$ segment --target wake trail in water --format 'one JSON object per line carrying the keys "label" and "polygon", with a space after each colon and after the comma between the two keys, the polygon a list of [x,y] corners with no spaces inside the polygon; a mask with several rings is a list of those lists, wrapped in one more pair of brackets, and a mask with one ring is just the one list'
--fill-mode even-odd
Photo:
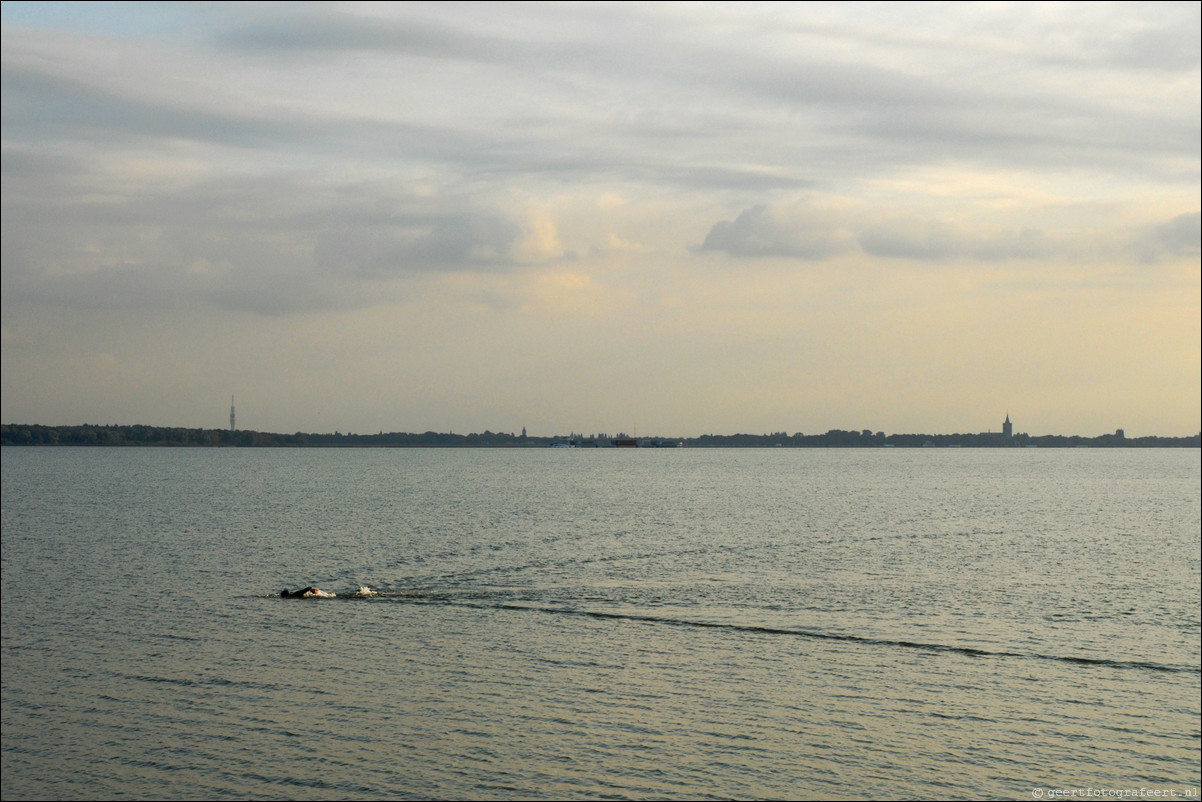
{"label": "wake trail in water", "polygon": [[[631,551],[614,554],[606,554],[565,558],[550,557],[526,562],[487,566],[468,570],[459,570],[406,577],[404,581],[422,584],[438,584],[472,582],[489,576],[511,576],[534,571],[554,571],[573,567],[602,564],[618,564],[636,561],[650,561],[684,557],[702,554],[738,554],[752,550],[751,546],[707,545],[652,551]],[[438,559],[454,559],[464,556],[456,552],[447,552],[437,555]]]}
{"label": "wake trail in water", "polygon": [[1103,668],[1130,669],[1169,673],[1202,674],[1202,667],[1174,665],[1145,661],[1059,655],[1030,652],[987,650],[974,647],[875,637],[792,628],[683,619],[660,616],[577,609],[505,602],[490,602],[468,599],[453,593],[411,591],[407,592],[380,592],[373,598],[403,603],[453,606],[484,610],[502,610],[582,617],[605,620],[620,620],[667,626],[740,632],[763,635],[794,637],[815,640],[907,649],[984,658],[1030,659]]}
{"label": "wake trail in water", "polygon": [[876,638],[846,634],[820,632],[799,629],[700,621],[598,611],[581,611],[511,604],[483,605],[465,603],[464,606],[518,610],[529,610],[554,614],[576,615],[605,619],[618,619],[674,626],[727,630],[763,634],[800,637],[818,640],[846,642],[878,646],[887,646],[978,657],[1037,659],[1092,666],[1151,670],[1170,673],[1202,673],[1202,667],[1174,666],[1144,661],[1131,661],[1018,652],[994,651],[962,646]]}

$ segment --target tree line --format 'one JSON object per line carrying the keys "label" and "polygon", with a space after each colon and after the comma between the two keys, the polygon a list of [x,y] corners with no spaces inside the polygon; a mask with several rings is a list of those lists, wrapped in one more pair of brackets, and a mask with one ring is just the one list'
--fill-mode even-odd
{"label": "tree line", "polygon": [[[241,447],[542,447],[568,439],[560,436],[545,437],[489,431],[467,434],[427,432],[362,434],[334,432],[281,434],[246,430],[180,428],[139,425],[103,425],[55,426],[4,424],[0,427],[0,446],[116,446]],[[1034,447],[1057,448],[1088,447],[1202,447],[1202,434],[1186,437],[1125,437],[1122,431],[1095,437],[1017,434],[1008,438],[999,433],[961,434],[890,434],[880,432],[832,429],[822,434],[784,433],[715,435],[708,434],[693,438],[640,438],[640,445],[734,448],[761,447],[821,448],[894,447]],[[613,442],[600,436],[586,440],[590,445],[607,446]]]}

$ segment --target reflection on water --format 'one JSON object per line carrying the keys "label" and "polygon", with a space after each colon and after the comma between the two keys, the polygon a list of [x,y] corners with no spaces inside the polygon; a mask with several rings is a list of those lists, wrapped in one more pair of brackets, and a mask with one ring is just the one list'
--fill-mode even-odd
{"label": "reflection on water", "polygon": [[[1199,771],[1199,455],[1197,451],[718,451],[380,451],[7,449],[3,461],[3,772],[6,797],[279,798],[316,793],[339,798],[1028,798],[1033,787],[1196,787]],[[281,600],[278,589],[311,584],[338,592],[337,599]],[[381,595],[353,598],[363,583]]]}

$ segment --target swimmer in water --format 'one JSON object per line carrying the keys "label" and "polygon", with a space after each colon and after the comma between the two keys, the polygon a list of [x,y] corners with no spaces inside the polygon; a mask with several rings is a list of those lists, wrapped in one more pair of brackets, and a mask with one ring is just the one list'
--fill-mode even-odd
{"label": "swimmer in water", "polygon": [[330,592],[324,591],[312,586],[309,586],[301,590],[291,592],[287,589],[282,590],[280,594],[281,598],[334,598],[336,594]]}

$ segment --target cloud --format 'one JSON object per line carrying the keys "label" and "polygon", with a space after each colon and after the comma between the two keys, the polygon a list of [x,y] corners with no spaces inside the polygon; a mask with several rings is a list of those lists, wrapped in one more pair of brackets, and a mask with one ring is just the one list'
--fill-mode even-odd
{"label": "cloud", "polygon": [[1041,260],[1055,255],[1079,263],[1098,259],[1098,243],[1107,242],[1106,252],[1133,254],[1140,262],[1149,263],[1176,257],[1197,257],[1202,239],[1202,212],[1183,213],[1165,222],[1117,231],[1112,226],[1055,238],[1037,227],[1002,227],[958,222],[932,217],[894,218],[876,221],[862,212],[856,214],[818,213],[800,206],[770,206],[761,204],[748,208],[734,219],[714,223],[698,251],[720,251],[740,258],[788,258],[814,262],[853,250],[878,258],[932,262],[959,261],[995,262]]}
{"label": "cloud", "polygon": [[856,250],[878,257],[935,261],[956,258],[987,260],[1032,259],[1049,256],[1056,248],[1044,231],[1030,228],[985,231],[936,219],[897,219],[863,226],[856,214],[816,209],[810,206],[780,206],[756,205],[745,210],[733,220],[719,221],[712,226],[699,250],[724,252],[731,256],[755,258],[778,257],[817,261],[845,252]]}
{"label": "cloud", "polygon": [[1131,248],[1143,262],[1151,262],[1173,257],[1197,257],[1202,251],[1202,212],[1192,212],[1179,215],[1166,222],[1147,227],[1133,238]]}
{"label": "cloud", "polygon": [[215,41],[222,47],[244,54],[270,54],[274,52],[309,53],[340,53],[358,51],[377,51],[397,55],[409,55],[429,58],[495,61],[513,57],[516,48],[504,44],[501,38],[471,35],[462,26],[412,15],[403,18],[347,13],[334,9],[318,13],[294,9],[290,10],[273,10],[271,14],[236,22],[228,28],[215,34]]}
{"label": "cloud", "polygon": [[713,225],[699,248],[700,251],[721,251],[731,256],[744,257],[784,257],[815,261],[828,258],[847,248],[846,238],[840,230],[831,228],[828,220],[820,219],[827,216],[796,210],[774,210],[765,205],[757,205],[743,211],[733,220],[719,221]]}
{"label": "cloud", "polygon": [[2,228],[4,306],[34,302],[76,307],[170,307],[200,303],[272,314],[370,305],[405,296],[406,281],[437,273],[512,270],[521,266],[522,224],[487,203],[449,194],[423,195],[373,182],[330,184],[290,174],[186,181],[159,176],[128,186],[103,173],[77,173],[47,160],[19,158],[16,173],[5,175]]}
{"label": "cloud", "polygon": [[1034,259],[1050,255],[1054,249],[1053,244],[1043,231],[1030,228],[983,232],[940,220],[911,220],[892,220],[870,227],[859,236],[859,244],[866,254],[883,257],[934,261],[957,258],[968,258],[978,260]]}
{"label": "cloud", "polygon": [[469,209],[449,212],[396,216],[368,225],[351,227],[332,225],[319,237],[315,252],[318,264],[340,272],[350,272],[373,277],[404,275],[433,270],[488,270],[513,266],[512,252],[521,239],[522,231],[516,223],[498,214]]}
{"label": "cloud", "polygon": [[[884,382],[910,353],[950,376],[960,364],[998,364],[938,327],[952,319],[997,338],[971,287],[1054,281],[1047,314],[1015,315],[1042,300],[1032,296],[1000,317],[1059,373],[1083,362],[1054,355],[1066,338],[1051,323],[1129,320],[1133,310],[1158,333],[1140,341],[1126,321],[1109,341],[1086,337],[1104,366],[1132,342],[1153,342],[1180,386],[1159,388],[1144,409],[1176,397],[1195,399],[1184,419],[1196,428],[1199,84],[1199,4],[276,4],[3,4],[3,117],[0,241],[5,337],[5,409],[47,415],[59,399],[96,397],[45,349],[57,337],[63,354],[96,351],[102,332],[155,331],[152,343],[113,353],[129,362],[155,347],[169,365],[198,342],[218,342],[231,321],[264,348],[244,382],[287,385],[296,368],[282,369],[299,327],[312,331],[295,364],[335,378],[315,391],[346,396],[345,376],[373,376],[379,365],[359,359],[368,343],[396,342],[392,360],[430,353],[431,407],[380,410],[381,425],[438,425],[457,386],[488,400],[480,424],[494,426],[500,371],[485,383],[481,348],[479,307],[490,310],[488,342],[532,365],[589,364],[588,354],[657,375],[663,365],[686,366],[700,376],[745,374],[747,387],[779,381],[777,359],[757,375],[744,354],[693,346],[698,330],[727,343],[780,331],[780,354],[794,353],[801,328],[823,343],[824,361],[796,374],[801,388],[827,382],[830,365],[874,358]],[[677,381],[638,400],[701,421],[717,413],[704,388],[689,396],[697,411],[685,414]],[[623,420],[635,413],[627,387],[598,384],[584,395]],[[852,346],[848,336],[893,314],[890,335]],[[66,376],[59,392],[33,391],[24,378]],[[765,263],[848,267],[754,274]],[[954,269],[986,270],[1003,267],[983,281],[951,281]],[[314,313],[340,324],[296,327],[288,317]],[[716,427],[747,425],[751,409],[740,407]],[[930,344],[948,347],[948,363],[930,359]],[[229,355],[212,357],[213,373],[229,371]],[[158,324],[188,319],[189,335]],[[194,400],[191,392],[173,400],[165,415]],[[562,402],[564,419],[579,414],[579,403]],[[335,356],[314,356],[327,339]],[[151,383],[129,392],[157,396]]]}
{"label": "cloud", "polygon": [[1166,223],[1156,227],[1155,232],[1163,246],[1169,252],[1175,254],[1199,254],[1202,240],[1202,212],[1193,212],[1180,215]]}
{"label": "cloud", "polygon": [[[44,60],[23,59],[20,51],[4,62],[5,137],[10,141],[73,141],[93,144],[145,142],[152,140],[187,140],[232,146],[263,148],[296,139],[297,127],[277,115],[257,114],[225,104],[216,104],[196,94],[182,93],[171,99],[145,90],[146,85],[109,76],[87,72],[87,65],[67,65],[50,59],[53,68],[46,68]],[[84,67],[73,71],[69,66]]]}
{"label": "cloud", "polygon": [[1131,254],[1145,264],[1177,257],[1196,257],[1202,249],[1202,212],[1183,213],[1167,221],[1123,230],[1099,221],[1104,227],[1056,237],[1039,228],[960,222],[934,217],[913,217],[873,220],[870,213],[816,209],[811,205],[758,205],[746,209],[734,219],[715,222],[697,251],[719,251],[738,258],[779,258],[818,261],[854,250],[880,259],[937,262],[970,260],[983,263],[1039,260],[1057,256],[1079,264],[1097,260],[1099,243],[1108,243],[1103,249],[1109,254]]}

